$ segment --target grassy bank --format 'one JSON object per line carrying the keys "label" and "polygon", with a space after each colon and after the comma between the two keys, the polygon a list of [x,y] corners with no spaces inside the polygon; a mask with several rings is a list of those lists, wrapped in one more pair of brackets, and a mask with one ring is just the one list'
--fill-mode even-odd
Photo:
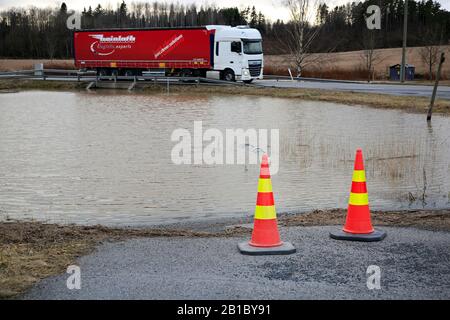
{"label": "grassy bank", "polygon": [[62,81],[49,81],[35,80],[13,79],[2,79],[0,82],[0,92],[14,92],[24,90],[84,90],[88,84],[84,83]]}
{"label": "grassy bank", "polygon": [[[144,237],[233,237],[245,235],[249,236],[251,230],[244,227],[220,228],[224,231],[212,232],[201,232],[189,230],[171,229],[117,229],[98,226],[86,227],[88,226],[44,224],[37,222],[1,222],[0,227],[0,298],[12,298],[25,291],[41,279],[55,274],[64,273],[67,267],[75,262],[76,258],[89,253],[96,246],[105,241],[117,241],[131,238]],[[445,231],[450,232],[450,210],[422,211],[415,211],[372,212],[374,225],[381,226],[414,227],[429,230]],[[280,225],[287,226],[310,226],[343,225],[345,217],[345,210],[337,209],[336,210],[318,211],[303,214],[280,217]]]}
{"label": "grassy bank", "polygon": [[[215,94],[219,93],[228,94],[233,94],[283,98],[295,99],[313,101],[331,102],[349,105],[359,105],[387,109],[397,109],[410,112],[421,113],[426,113],[430,102],[428,98],[422,97],[417,97],[397,96],[367,93],[347,92],[343,92],[327,90],[287,88],[268,88],[248,86],[246,87],[233,87],[231,86],[225,87],[203,86],[197,87],[180,86],[178,87],[171,87],[171,92],[184,92],[192,94],[196,93],[203,94]],[[442,114],[450,114],[450,100],[438,99],[435,105],[434,112]],[[165,87],[156,88],[150,87],[142,89],[145,92],[153,92],[157,90],[165,93]]]}
{"label": "grassy bank", "polygon": [[[450,232],[450,209],[445,210],[426,210],[404,211],[371,211],[372,223],[377,226],[406,227],[410,227],[433,231],[443,231]],[[343,225],[347,211],[343,209],[334,209],[332,210],[319,210],[303,214],[288,216],[281,219],[281,224],[285,226],[316,226]]]}
{"label": "grassy bank", "polygon": [[[332,102],[350,105],[362,105],[379,108],[404,110],[409,112],[426,113],[429,103],[429,99],[424,97],[412,97],[365,93],[345,92],[338,92],[327,90],[304,89],[288,88],[266,88],[250,86],[212,86],[202,85],[198,86],[192,85],[173,85],[169,88],[172,93],[205,94],[233,94],[274,97],[316,101]],[[0,80],[0,92],[14,92],[22,90],[84,90],[87,85],[86,83],[70,82],[47,81],[19,80]],[[136,92],[151,94],[161,92],[166,92],[166,86],[149,84],[143,85],[141,83]],[[434,108],[435,113],[450,114],[450,100],[438,99]]]}

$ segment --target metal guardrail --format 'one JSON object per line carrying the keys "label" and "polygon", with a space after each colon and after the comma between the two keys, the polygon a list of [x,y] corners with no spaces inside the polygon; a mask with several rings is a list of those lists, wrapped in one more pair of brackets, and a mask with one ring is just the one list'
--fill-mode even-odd
{"label": "metal guardrail", "polygon": [[112,75],[106,76],[100,76],[94,71],[65,70],[59,69],[34,69],[32,70],[24,70],[16,71],[0,72],[0,79],[24,79],[47,80],[59,80],[83,82],[109,82],[132,81],[130,82],[150,81],[154,83],[169,84],[200,84],[217,85],[240,86],[249,86],[249,84],[199,77],[171,77],[155,75],[127,76],[116,76]]}
{"label": "metal guardrail", "polygon": [[[207,82],[212,83],[233,85],[231,82],[207,78],[195,77],[168,77],[157,75],[127,76],[97,76],[95,71],[64,70],[63,70],[63,69],[35,69],[31,70],[24,70],[0,72],[0,79],[17,78],[22,78],[26,77],[36,79],[41,78],[45,80],[48,78],[56,79],[57,78],[63,78],[67,79],[72,78],[82,82],[84,78],[90,78],[85,80],[91,81],[94,76],[97,81],[113,80],[118,81],[129,81],[152,80],[156,83],[158,78],[160,82],[162,79],[164,82],[171,81],[195,81],[199,79],[202,83]],[[361,81],[341,80],[315,78],[295,77],[276,75],[264,75],[264,80],[288,81],[328,82],[341,83],[365,83]],[[241,83],[235,83],[233,84],[242,85]]]}
{"label": "metal guardrail", "polygon": [[16,71],[12,71],[0,72],[0,75],[15,75],[19,74],[19,75],[21,74],[34,73],[35,70],[20,70]]}
{"label": "metal guardrail", "polygon": [[[145,81],[162,82],[166,83],[169,81],[173,83],[178,82],[188,83],[189,82],[206,83],[222,85],[245,85],[241,83],[234,83],[226,81],[214,79],[198,77],[169,77],[158,75],[124,76],[98,76],[95,71],[88,71],[56,69],[34,69],[32,70],[24,70],[0,72],[0,79],[22,78],[39,79],[48,80],[46,79],[56,80],[61,79],[83,81],[91,81],[94,79],[97,81]],[[289,81],[327,82],[342,83],[363,83],[359,81],[341,80],[315,78],[295,77],[276,75],[264,75],[264,80]]]}
{"label": "metal guardrail", "polygon": [[71,76],[75,78],[80,81],[82,77],[89,74],[95,76],[96,72],[81,72],[78,70],[73,70],[51,69],[33,69],[31,70],[20,70],[14,71],[0,72],[0,79],[23,78],[37,79],[41,79],[46,80],[49,76],[54,77],[66,77]]}
{"label": "metal guardrail", "polygon": [[288,81],[286,80],[293,81],[298,81],[319,82],[323,82],[342,83],[367,83],[367,81],[346,80],[329,79],[323,78],[318,78],[298,77],[294,77],[278,75],[264,75],[264,79],[267,80],[275,80],[280,81],[278,80]]}

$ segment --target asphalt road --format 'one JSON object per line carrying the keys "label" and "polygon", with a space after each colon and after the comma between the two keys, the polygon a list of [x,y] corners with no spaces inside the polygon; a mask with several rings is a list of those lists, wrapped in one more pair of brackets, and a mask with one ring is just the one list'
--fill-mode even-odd
{"label": "asphalt road", "polygon": [[[213,239],[197,238],[161,238],[135,239],[117,243],[105,243],[90,255],[79,259],[78,264],[81,268],[81,290],[69,290],[66,286],[67,274],[51,277],[41,282],[25,295],[23,299],[394,299],[450,299],[450,233],[412,229],[382,228],[389,233],[385,241],[374,243],[364,243],[330,240],[328,233],[336,227],[294,227],[281,229],[283,239],[289,239],[297,248],[297,254],[286,256],[245,256],[238,253],[236,244],[248,238],[217,238]],[[371,264],[381,267],[381,289],[368,290],[366,270]]]}
{"label": "asphalt road", "polygon": [[[297,88],[316,89],[338,91],[346,91],[383,94],[402,96],[414,96],[431,97],[433,86],[418,85],[374,84],[351,82],[345,82],[333,81],[329,82],[325,81],[297,81],[283,80],[279,81],[273,80],[264,80],[260,81],[255,81],[254,84],[272,87]],[[450,99],[450,86],[439,86],[437,96],[442,99]]]}

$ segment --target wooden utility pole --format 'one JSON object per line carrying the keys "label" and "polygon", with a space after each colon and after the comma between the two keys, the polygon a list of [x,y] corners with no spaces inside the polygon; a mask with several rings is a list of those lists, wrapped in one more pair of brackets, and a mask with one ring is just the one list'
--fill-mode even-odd
{"label": "wooden utility pole", "polygon": [[406,75],[406,51],[407,43],[408,23],[408,0],[405,0],[404,7],[404,17],[403,38],[402,58],[401,69],[401,75],[400,73],[401,82],[404,83],[405,81]]}
{"label": "wooden utility pole", "polygon": [[442,66],[445,61],[445,55],[442,51],[438,67],[437,69],[436,80],[433,91],[427,117],[427,121],[430,122],[432,117],[432,113],[434,105],[438,87],[439,86],[440,76],[442,68]]}

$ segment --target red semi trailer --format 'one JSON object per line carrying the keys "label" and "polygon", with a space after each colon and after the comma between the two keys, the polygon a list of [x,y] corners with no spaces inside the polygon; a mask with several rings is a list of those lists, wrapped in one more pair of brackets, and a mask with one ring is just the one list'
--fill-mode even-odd
{"label": "red semi trailer", "polygon": [[246,27],[212,26],[203,27],[177,28],[142,29],[83,30],[74,31],[74,58],[76,67],[83,70],[96,70],[100,76],[115,75],[124,75],[128,76],[139,75],[146,71],[158,70],[167,75],[190,76],[206,76],[206,71],[218,70],[222,79],[250,81],[257,78],[262,78],[262,70],[263,66],[261,36],[257,30]]}

